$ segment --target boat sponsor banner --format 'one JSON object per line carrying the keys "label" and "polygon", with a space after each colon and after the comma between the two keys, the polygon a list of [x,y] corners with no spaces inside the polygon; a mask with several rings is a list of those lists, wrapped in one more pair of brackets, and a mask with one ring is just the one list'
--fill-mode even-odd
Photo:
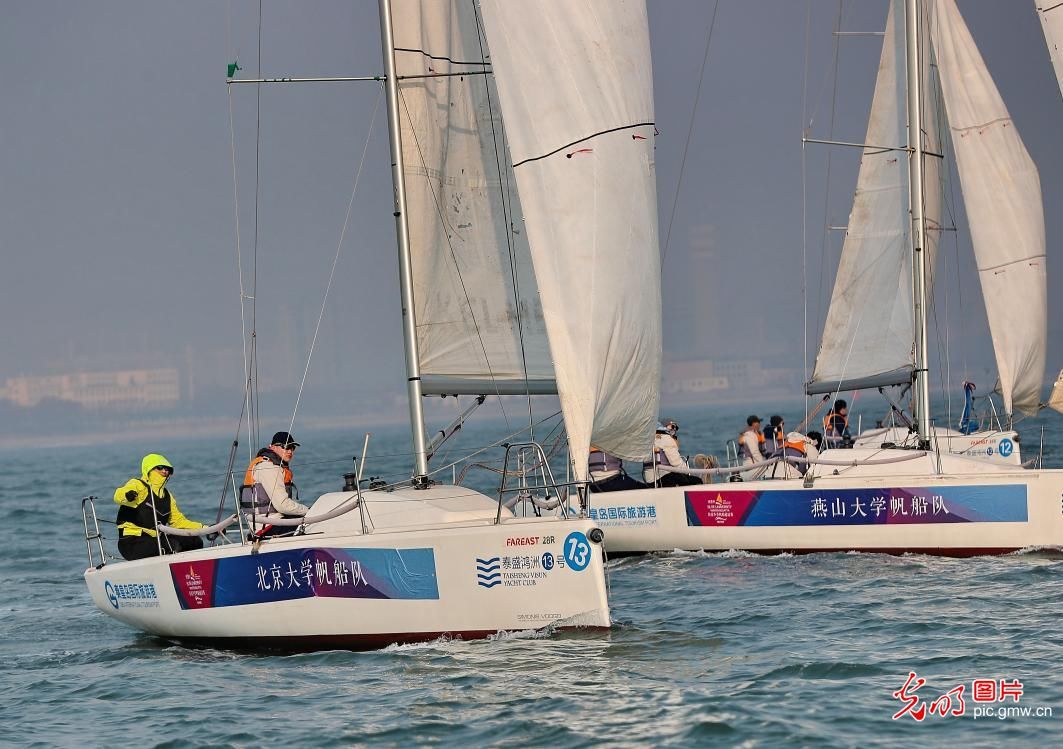
{"label": "boat sponsor banner", "polygon": [[[588,511],[588,517],[603,527],[620,526],[628,527],[635,526],[658,526],[657,509],[655,505],[606,505],[599,507],[591,507]],[[596,502],[601,500],[596,498]]]}
{"label": "boat sponsor banner", "polygon": [[490,589],[497,587],[535,587],[566,569],[578,573],[586,569],[592,561],[593,547],[583,532],[575,531],[568,534],[562,544],[561,552],[541,548],[556,544],[555,536],[529,536],[511,537],[506,540],[506,547],[523,547],[527,553],[498,555],[486,557],[475,557],[476,582],[479,587]]}
{"label": "boat sponsor banner", "polygon": [[876,487],[856,489],[789,489],[754,491],[719,489],[685,491],[688,526],[783,526],[921,524],[978,522],[1024,522],[1028,519],[1026,485],[1011,485],[910,487]]}
{"label": "boat sponsor banner", "polygon": [[156,588],[153,583],[113,583],[109,580],[105,580],[104,592],[113,609],[127,608],[158,608],[160,604]]}
{"label": "boat sponsor banner", "polygon": [[432,548],[395,549],[379,548],[304,548],[291,550],[205,560],[170,563],[170,571],[178,599],[183,609],[200,609],[265,603],[314,597],[423,600],[439,598],[434,553]]}

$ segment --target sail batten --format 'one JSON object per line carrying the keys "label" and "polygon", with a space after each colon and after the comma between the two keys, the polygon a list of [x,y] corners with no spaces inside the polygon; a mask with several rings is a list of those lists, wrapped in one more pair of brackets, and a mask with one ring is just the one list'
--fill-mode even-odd
{"label": "sail batten", "polygon": [[954,0],[936,0],[931,30],[962,191],[997,364],[1005,412],[1033,414],[1038,410],[1044,369],[1047,338],[1047,289],[1045,255],[1045,229],[1039,176]]}
{"label": "sail batten", "polygon": [[508,135],[544,315],[574,468],[578,479],[585,479],[589,444],[623,459],[642,459],[649,452],[658,409],[661,347],[660,278],[653,148],[655,135],[649,38],[645,0],[549,0],[535,3],[483,0],[481,9]]}

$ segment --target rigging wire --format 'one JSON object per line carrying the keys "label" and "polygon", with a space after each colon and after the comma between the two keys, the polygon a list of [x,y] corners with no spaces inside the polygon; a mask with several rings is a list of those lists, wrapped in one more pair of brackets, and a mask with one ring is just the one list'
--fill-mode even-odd
{"label": "rigging wire", "polygon": [[[808,209],[807,192],[807,145],[802,139],[801,154],[802,207],[802,264],[803,344],[803,384],[810,381],[808,357],[809,348],[808,321],[807,254],[808,245],[807,214]],[[805,50],[802,81],[801,126],[803,131],[807,110],[807,97],[809,66],[811,19],[812,11],[811,0],[807,1],[806,9]],[[804,399],[804,423],[809,421],[809,403],[807,395]]]}
{"label": "rigging wire", "polygon": [[[517,323],[518,335],[528,408],[529,428],[534,422],[532,397],[530,391],[525,341],[524,337],[521,298],[516,263],[516,256],[513,239],[515,228],[515,220],[512,203],[511,172],[507,159],[503,168],[504,153],[500,153],[499,140],[495,126],[495,114],[491,92],[489,77],[484,75],[484,84],[487,100],[496,170],[498,174],[500,196],[507,229],[506,239],[510,265],[511,282],[514,294],[514,310]],[[474,0],[470,0],[477,28],[477,38],[482,64],[488,66],[483,44],[486,34],[479,11],[478,5]],[[534,441],[534,431],[530,430],[530,438]],[[504,139],[504,122],[502,126]]]}
{"label": "rigging wire", "polygon": [[[830,241],[829,218],[831,177],[833,162],[833,149],[828,149],[825,182],[825,195],[822,225],[823,229],[823,238],[821,243],[819,288],[817,294],[818,303],[817,308],[816,330],[822,331],[825,323],[822,304],[827,266],[827,257]],[[833,82],[830,109],[828,139],[833,139],[836,119],[836,107],[838,91],[838,75],[840,52],[840,36],[834,32],[833,47],[833,57],[830,78]],[[844,0],[839,0],[835,28],[835,32],[840,32],[844,18]],[[812,128],[811,120],[808,128]]]}
{"label": "rigging wire", "polygon": [[663,266],[670,244],[670,239],[678,204],[687,159],[688,151],[694,128],[710,46],[717,15],[719,0],[716,0],[707,32],[705,48],[699,74],[698,82],[685,144],[682,154],[679,173],[668,225],[666,232],[665,244],[661,252],[661,265]]}
{"label": "rigging wire", "polygon": [[[256,117],[254,219],[252,274],[251,351],[251,366],[253,373],[248,372],[249,378],[254,377],[251,384],[252,396],[252,409],[248,413],[249,423],[253,421],[253,439],[249,439],[249,449],[259,442],[259,410],[258,387],[259,378],[257,350],[257,265],[259,230],[260,186],[261,101],[262,86],[256,86]],[[262,78],[262,0],[258,0],[257,77]]]}
{"label": "rigging wire", "polygon": [[323,319],[329,294],[334,278],[340,254],[349,224],[354,201],[356,196],[366,157],[384,88],[381,86],[371,114],[368,131],[357,168],[350,199],[346,211],[345,218],[338,242],[314,331],[303,374],[298,389],[288,430],[289,434],[294,427],[298,409]]}
{"label": "rigging wire", "polygon": [[227,87],[229,115],[235,225],[236,254],[238,275],[241,334],[241,345],[243,360],[244,395],[240,418],[241,425],[247,413],[249,461],[253,444],[252,423],[250,416],[252,392],[252,384],[250,376],[246,313],[246,301],[247,297],[244,286],[240,226],[239,195],[236,156],[234,118],[232,100],[232,87]]}

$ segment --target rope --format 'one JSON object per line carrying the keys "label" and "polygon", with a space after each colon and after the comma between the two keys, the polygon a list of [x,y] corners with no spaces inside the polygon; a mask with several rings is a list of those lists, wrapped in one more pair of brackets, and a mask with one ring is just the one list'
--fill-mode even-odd
{"label": "rope", "polygon": [[[514,311],[517,324],[522,366],[525,378],[529,425],[529,436],[534,441],[534,432],[532,426],[534,420],[532,398],[528,381],[528,369],[521,311],[521,299],[516,266],[516,258],[512,239],[514,224],[511,208],[512,198],[508,200],[510,187],[510,168],[503,171],[504,155],[500,154],[498,139],[495,128],[495,114],[488,77],[484,76],[484,80],[491,130],[496,170],[498,174],[500,196],[507,229],[506,234],[507,250],[509,254],[511,282],[514,293]],[[483,44],[485,36],[478,4],[473,3],[473,10],[478,32],[477,39],[483,64],[487,65]],[[505,187],[503,183],[503,173],[505,178]]]}
{"label": "rope", "polygon": [[695,98],[689,123],[687,136],[682,155],[678,180],[666,234],[665,244],[661,254],[661,261],[662,267],[670,245],[670,240],[683,180],[689,147],[691,141],[702,88],[704,74],[706,66],[719,3],[719,0],[715,2],[706,38],[706,43],[700,70]]}
{"label": "rope", "polygon": [[204,536],[214,533],[220,533],[238,520],[235,514],[213,525],[200,528],[189,529],[185,528],[175,528],[170,526],[159,524],[156,528],[167,535],[186,536]]}
{"label": "rope", "polygon": [[354,180],[352,191],[334,256],[328,280],[324,294],[302,377],[299,386],[288,430],[290,434],[293,428],[315,348],[341,251],[349,224],[351,213],[362,173],[369,144],[371,139],[383,89],[381,86],[372,111],[367,134]]}
{"label": "rope", "polygon": [[[260,183],[261,104],[261,86],[256,86],[256,114],[255,177],[254,232],[252,273],[251,360],[250,364],[253,369],[253,380],[249,386],[253,395],[252,406],[248,413],[249,423],[249,451],[253,450],[253,445],[258,443],[259,418],[257,336],[257,256],[259,233]],[[262,0],[258,0],[257,77],[262,78]],[[252,420],[254,425],[254,440],[250,438]],[[247,376],[252,377],[251,371]]]}
{"label": "rope", "polygon": [[[241,246],[238,178],[237,173],[234,122],[232,103],[232,88],[228,87],[227,92],[228,96],[234,200],[236,251],[238,270],[239,298],[241,329],[241,345],[243,357],[243,372],[249,373],[249,361],[247,327],[245,311],[245,303],[246,295],[244,287]],[[242,424],[245,412],[250,414],[251,398],[251,382],[249,374],[244,380],[244,401],[241,412],[240,423]],[[249,461],[252,442],[252,423],[249,415],[248,422]]]}
{"label": "rope", "polygon": [[254,523],[261,526],[273,525],[286,526],[299,526],[322,522],[345,514],[358,507],[360,503],[360,498],[358,494],[353,494],[346,501],[331,510],[320,515],[311,517],[278,518],[267,515],[254,515]]}

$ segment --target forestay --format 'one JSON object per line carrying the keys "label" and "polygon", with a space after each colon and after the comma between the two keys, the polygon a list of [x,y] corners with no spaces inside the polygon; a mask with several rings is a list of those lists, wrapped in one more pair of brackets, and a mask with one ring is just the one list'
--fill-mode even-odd
{"label": "forestay", "polygon": [[400,115],[422,386],[424,393],[486,393],[556,392],[542,311],[506,146],[497,98],[487,61],[487,49],[479,34],[474,3],[443,0],[395,0],[393,16],[398,73],[412,78],[400,80]]}
{"label": "forestay", "polygon": [[1040,18],[1052,62],[1060,89],[1063,95],[1063,3],[1058,0],[1034,0]]}
{"label": "forestay", "polygon": [[1045,230],[1039,177],[1005,105],[953,0],[936,0],[932,36],[968,220],[995,352],[1005,410],[1030,414],[1037,412],[1045,364],[1046,316]]}
{"label": "forestay", "polygon": [[[890,6],[858,180],[831,301],[811,382],[805,387],[809,394],[909,383],[914,365],[915,322],[913,309],[912,226],[910,217],[908,156],[898,148],[907,142],[907,94],[905,78],[904,5],[896,0]],[[941,233],[941,143],[938,86],[926,53],[921,65],[925,81],[923,101],[925,157],[924,213],[927,227],[926,250],[928,278],[933,279],[934,260]]]}
{"label": "forestay", "polygon": [[483,0],[481,5],[534,262],[576,476],[585,479],[589,443],[623,459],[639,459],[648,454],[658,407],[661,346],[661,301],[654,162],[654,118],[649,37],[644,0],[550,0],[535,3]]}

